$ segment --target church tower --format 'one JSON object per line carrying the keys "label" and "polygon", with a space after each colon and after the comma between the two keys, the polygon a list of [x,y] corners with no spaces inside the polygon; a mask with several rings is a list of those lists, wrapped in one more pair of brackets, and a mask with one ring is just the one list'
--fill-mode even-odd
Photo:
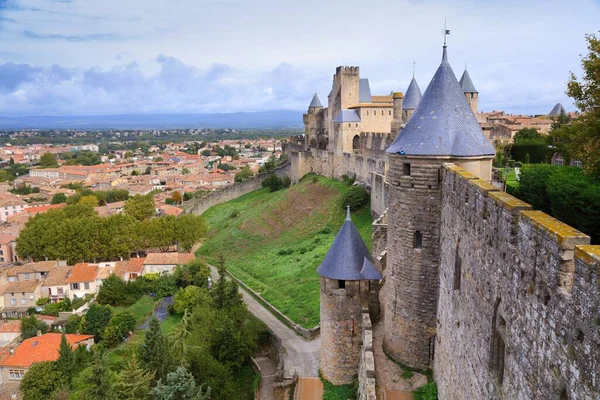
{"label": "church tower", "polygon": [[459,82],[461,87],[468,102],[474,114],[477,115],[478,111],[478,92],[475,87],[466,68]]}
{"label": "church tower", "polygon": [[448,61],[446,45],[444,46],[442,61],[412,116],[402,131],[388,149],[389,163],[388,255],[384,290],[384,347],[389,355],[411,367],[420,368],[431,368],[434,357],[437,306],[439,283],[441,205],[442,201],[441,180],[441,169],[444,163],[452,162],[485,180],[491,179],[491,162],[495,152],[494,148],[485,137],[469,105]]}
{"label": "church tower", "polygon": [[374,265],[370,253],[350,217],[349,206],[346,219],[321,265],[316,269],[321,277],[320,292],[321,360],[321,371],[324,378],[336,385],[351,383],[359,370],[360,345],[362,330],[362,308],[368,307],[370,296],[377,296],[378,281],[383,278]]}

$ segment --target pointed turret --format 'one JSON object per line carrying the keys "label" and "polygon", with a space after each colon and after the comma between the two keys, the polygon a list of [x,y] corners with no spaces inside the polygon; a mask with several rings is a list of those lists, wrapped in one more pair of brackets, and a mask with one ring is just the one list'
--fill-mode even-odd
{"label": "pointed turret", "polygon": [[311,108],[323,108],[323,107],[318,96],[316,92],[315,93],[309,106],[309,110]]}
{"label": "pointed turret", "polygon": [[469,105],[448,61],[446,47],[444,47],[442,62],[422,97],[418,107],[402,131],[388,149],[387,153],[426,156],[448,156],[469,157],[495,154],[495,150],[483,133]]}
{"label": "pointed turret", "polygon": [[557,103],[552,109],[548,115],[550,117],[556,117],[560,115],[562,113],[560,112],[565,112],[565,110],[561,103]]}
{"label": "pointed turret", "polygon": [[342,280],[360,280],[383,279],[378,270],[374,267],[371,256],[363,240],[351,219],[349,206],[348,205],[346,219],[322,263],[317,269],[320,276],[331,279]]}
{"label": "pointed turret", "polygon": [[459,83],[463,91],[464,95],[468,102],[474,114],[477,114],[478,110],[478,92],[473,83],[468,72],[466,66],[464,71]]}
{"label": "pointed turret", "polygon": [[404,96],[403,109],[408,110],[415,110],[420,102],[422,95],[420,88],[414,76],[413,77]]}

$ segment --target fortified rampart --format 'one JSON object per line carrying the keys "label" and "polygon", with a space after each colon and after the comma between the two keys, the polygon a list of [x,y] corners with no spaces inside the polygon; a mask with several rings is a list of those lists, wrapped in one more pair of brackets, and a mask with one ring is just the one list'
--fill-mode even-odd
{"label": "fortified rampart", "polygon": [[292,175],[291,163],[289,161],[278,166],[273,170],[266,172],[260,174],[243,182],[237,182],[230,186],[207,193],[201,197],[184,202],[183,207],[185,213],[190,214],[201,215],[210,207],[221,204],[239,197],[262,187],[262,182],[268,177],[273,174],[277,175],[280,177]]}
{"label": "fortified rampart", "polygon": [[600,246],[589,246],[589,237],[539,211],[532,211],[530,206],[452,164],[446,164],[442,172],[441,259],[439,269],[439,294],[434,371],[440,399],[600,399]]}
{"label": "fortified rampart", "polygon": [[371,320],[368,309],[362,309],[362,322],[361,337],[362,341],[361,345],[360,360],[358,378],[359,385],[358,396],[358,400],[377,400],[376,390],[375,365],[373,347],[373,332]]}

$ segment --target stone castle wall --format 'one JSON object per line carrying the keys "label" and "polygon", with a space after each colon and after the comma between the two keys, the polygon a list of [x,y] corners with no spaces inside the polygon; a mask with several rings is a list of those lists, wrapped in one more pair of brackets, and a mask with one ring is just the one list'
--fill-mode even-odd
{"label": "stone castle wall", "polygon": [[589,237],[539,211],[532,211],[530,206],[451,164],[442,169],[443,195],[441,219],[441,260],[439,270],[440,281],[434,371],[441,399],[600,399],[600,246],[588,246]]}
{"label": "stone castle wall", "polygon": [[289,161],[277,167],[273,170],[258,175],[243,182],[237,182],[232,185],[206,193],[204,196],[184,202],[183,207],[185,213],[199,215],[203,214],[210,207],[221,204],[261,188],[264,180],[271,175],[275,174],[281,177],[286,176],[292,176],[292,165]]}
{"label": "stone castle wall", "polygon": [[363,309],[362,314],[362,339],[358,379],[359,384],[358,395],[358,400],[377,400],[376,387],[375,365],[373,347],[373,331],[368,309]]}

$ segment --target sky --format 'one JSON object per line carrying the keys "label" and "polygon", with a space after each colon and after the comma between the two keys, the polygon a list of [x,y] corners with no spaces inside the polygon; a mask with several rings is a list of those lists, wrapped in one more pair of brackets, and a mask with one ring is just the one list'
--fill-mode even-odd
{"label": "sky", "polygon": [[325,105],[337,65],[360,65],[361,78],[369,78],[372,94],[387,94],[391,91],[405,91],[411,78],[414,62],[418,82],[423,92],[441,61],[444,19],[450,32],[447,55],[458,79],[466,65],[479,94],[481,111],[504,110],[510,113],[546,114],[556,102],[561,102],[570,111],[576,109],[564,92],[570,71],[581,76],[581,56],[586,53],[585,34],[597,32],[600,27],[600,0],[545,1],[529,0],[380,0],[376,1],[336,0],[84,0],[0,0],[0,116],[189,113],[216,113],[275,110],[306,110],[315,90]]}

